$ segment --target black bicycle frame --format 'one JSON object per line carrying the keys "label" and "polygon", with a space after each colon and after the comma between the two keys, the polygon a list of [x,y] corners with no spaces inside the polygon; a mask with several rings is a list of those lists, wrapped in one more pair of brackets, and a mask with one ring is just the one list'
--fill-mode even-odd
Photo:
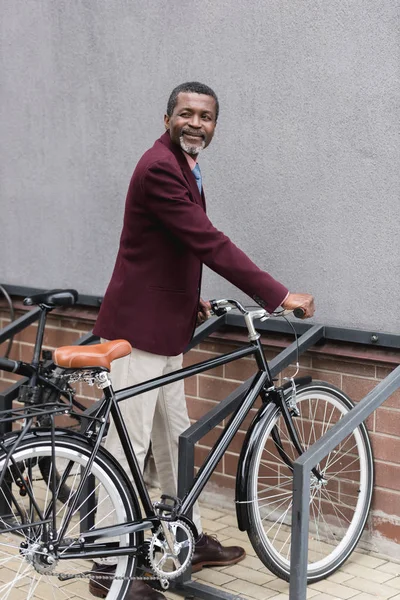
{"label": "black bicycle frame", "polygon": [[[57,543],[60,543],[83,490],[100,445],[109,415],[113,417],[114,423],[145,514],[143,519],[134,522],[114,525],[81,533],[82,546],[77,553],[76,548],[65,548],[60,559],[66,559],[76,555],[82,558],[97,558],[106,556],[136,554],[140,548],[132,547],[118,548],[115,542],[96,544],[95,539],[99,537],[113,537],[125,533],[132,533],[150,529],[154,531],[159,528],[160,519],[152,503],[118,404],[122,401],[239,359],[251,355],[255,357],[258,369],[248,390],[241,403],[235,411],[195,477],[191,487],[180,501],[179,507],[175,508],[177,517],[181,516],[186,518],[213,472],[259,395],[264,403],[275,402],[279,407],[284,400],[283,396],[275,389],[269,368],[259,338],[246,346],[232,352],[184,368],[169,374],[114,392],[111,386],[105,386],[103,402],[94,416],[88,418],[89,424],[86,428],[86,432],[90,430],[94,421],[101,424],[87,465],[82,469],[81,480],[72,503],[68,508],[66,517],[57,537]],[[286,411],[289,423],[289,432],[297,441],[297,434],[288,411]],[[195,528],[193,523],[189,520],[190,524]]]}
{"label": "black bicycle frame", "polygon": [[[107,417],[111,413],[137,492],[142,503],[145,515],[141,527],[138,522],[125,524],[125,532],[147,529],[156,529],[159,525],[159,520],[152,503],[126,428],[118,403],[122,401],[225,364],[247,356],[254,355],[259,369],[251,386],[241,404],[236,410],[196,476],[192,486],[182,500],[177,515],[185,515],[193,506],[222,456],[262,390],[272,386],[272,380],[260,341],[256,340],[246,346],[224,355],[201,362],[160,377],[114,392],[111,386],[104,388],[105,397],[103,401],[103,407],[98,410],[96,417],[89,418],[89,422],[98,421],[99,411],[102,416],[100,428],[93,452],[88,463],[83,471],[81,481],[76,494],[78,499],[86,480],[87,475],[95,458],[106,424]],[[121,523],[99,530],[94,529],[90,537],[114,536],[120,533]],[[85,558],[87,549],[92,557],[108,555],[105,545],[89,544],[90,548],[82,549],[80,556]],[[61,540],[68,522],[68,514],[62,529],[58,534],[58,542]],[[132,549],[120,549],[119,553],[125,554],[132,553]],[[74,501],[67,511],[72,514],[74,508]],[[64,557],[70,557],[70,552],[66,551]],[[85,429],[90,429],[90,425]],[[86,537],[83,532],[82,537]]]}

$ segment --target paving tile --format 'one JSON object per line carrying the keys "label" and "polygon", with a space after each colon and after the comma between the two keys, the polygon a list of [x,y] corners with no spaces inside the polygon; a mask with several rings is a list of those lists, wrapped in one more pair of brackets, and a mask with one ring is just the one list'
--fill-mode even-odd
{"label": "paving tile", "polygon": [[353,563],[365,566],[370,568],[375,569],[379,567],[385,563],[384,559],[379,558],[366,554],[362,554],[358,552],[354,552],[350,557],[347,562],[349,563]]}
{"label": "paving tile", "polygon": [[215,520],[219,519],[226,515],[226,513],[201,505],[200,507],[201,517],[206,519]]}
{"label": "paving tile", "polygon": [[92,597],[88,590],[88,581],[85,582],[81,581],[75,581],[69,586],[64,591],[69,595],[65,597],[72,598],[70,597],[77,598],[81,598],[85,600]]}
{"label": "paving tile", "polygon": [[372,582],[372,581],[363,579],[358,577],[354,577],[353,579],[346,582],[346,585],[352,588],[361,592],[365,592],[374,595],[379,598],[386,599],[392,598],[394,594],[394,588],[390,587],[386,584],[381,584]]}
{"label": "paving tile", "polygon": [[344,583],[354,577],[354,575],[348,573],[341,570],[340,570],[338,571],[337,571],[327,579],[327,581],[331,581],[337,583]]}
{"label": "paving tile", "polygon": [[[47,582],[40,581],[34,588],[34,594],[33,596],[34,600],[54,600],[54,596],[52,588]],[[28,585],[21,588],[26,594],[26,598],[28,597],[28,593],[33,589]],[[70,595],[65,594],[65,598],[71,599]],[[13,596],[9,596],[9,600],[13,600]],[[86,591],[86,599],[88,595]],[[75,599],[75,595],[71,597]]]}
{"label": "paving tile", "polygon": [[379,566],[379,571],[392,574],[392,575],[397,576],[395,575],[400,575],[400,564],[389,562],[385,562],[383,565]]}
{"label": "paving tile", "polygon": [[268,582],[267,587],[277,592],[282,593],[289,593],[289,583],[281,579],[277,578],[274,579]]}
{"label": "paving tile", "polygon": [[307,599],[311,599],[312,598],[313,600],[318,598],[317,597],[321,594],[315,590],[311,589],[313,588],[308,587],[307,590],[306,595]]}
{"label": "paving tile", "polygon": [[333,596],[329,594],[325,593],[319,593],[318,595],[314,596],[313,600],[340,600],[340,598],[336,596]]}
{"label": "paving tile", "polygon": [[249,556],[247,555],[244,560],[241,561],[240,564],[241,565],[248,567],[255,570],[261,570],[267,574],[271,574],[271,572],[267,569],[266,568],[258,557]]}
{"label": "paving tile", "polygon": [[383,583],[387,581],[393,577],[392,574],[384,573],[378,569],[370,568],[358,563],[349,563],[344,564],[341,568],[341,572],[347,573],[355,577],[358,577],[378,583]]}
{"label": "paving tile", "polygon": [[[275,580],[268,582],[264,587],[271,589],[277,593],[277,596],[280,596],[289,598],[289,583],[280,579],[275,579]],[[308,586],[306,595],[307,599],[312,599],[316,598],[321,593],[318,591],[313,589]]]}
{"label": "paving tile", "polygon": [[247,582],[253,583],[257,585],[263,585],[272,579],[274,579],[274,576],[265,574],[259,571],[256,571],[240,564],[236,564],[238,565],[231,566],[224,569],[223,573],[230,575],[235,578],[243,580]]}
{"label": "paving tile", "polygon": [[[205,518],[202,517],[202,527],[204,532],[211,533],[215,533],[220,531],[221,530],[223,531],[229,527],[226,524],[221,522],[217,520],[212,520]],[[225,535],[231,535],[231,532],[227,532],[229,533],[225,533]]]}
{"label": "paving tile", "polygon": [[[216,590],[217,593],[218,589],[226,594],[228,593],[232,594],[233,598],[236,600],[255,600],[243,592],[239,592],[235,593],[230,590],[227,590],[227,588],[222,586],[217,585],[217,586],[213,585],[212,587]],[[200,600],[198,599],[196,598],[196,600]]]}
{"label": "paving tile", "polygon": [[250,543],[249,540],[248,536],[246,532],[242,532],[236,527],[229,526],[224,528],[224,535],[228,535],[233,538],[237,540],[241,541],[245,543]]}
{"label": "paving tile", "polygon": [[218,519],[218,522],[224,523],[225,525],[237,528],[237,519],[236,515],[228,514],[227,514],[222,517]]}
{"label": "paving tile", "polygon": [[[352,600],[378,600],[380,599],[376,596],[368,593],[363,592],[354,597],[354,599]],[[317,598],[316,600],[318,600]]]}
{"label": "paving tile", "polygon": [[[338,584],[327,580],[324,580],[311,584],[311,588],[320,592],[328,594],[334,597],[346,600],[346,599],[354,597],[358,592],[353,588],[347,587],[347,584],[345,585]],[[317,596],[314,597],[317,600]],[[359,591],[364,591],[363,589]]]}
{"label": "paving tile", "polygon": [[[5,600],[26,600],[27,596],[27,592],[22,588],[20,589],[13,589],[8,596],[6,595],[1,595],[1,598]],[[3,592],[0,593],[3,594]]]}
{"label": "paving tile", "polygon": [[400,576],[396,576],[398,577],[393,578],[386,582],[386,585],[400,591]]}
{"label": "paving tile", "polygon": [[272,590],[268,590],[267,588],[260,586],[241,580],[236,579],[224,585],[225,590],[232,590],[239,593],[244,593],[251,598],[258,600],[265,600],[272,597],[276,593]]}
{"label": "paving tile", "polygon": [[204,569],[196,574],[196,578],[207,583],[215,584],[219,585],[223,585],[235,579],[231,574],[226,574],[220,571],[217,571],[213,569]]}

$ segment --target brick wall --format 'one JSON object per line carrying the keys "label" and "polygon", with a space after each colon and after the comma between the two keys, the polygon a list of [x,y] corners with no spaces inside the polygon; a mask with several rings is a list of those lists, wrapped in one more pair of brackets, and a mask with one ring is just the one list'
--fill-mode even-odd
{"label": "brick wall", "polygon": [[[400,536],[400,388],[367,421],[373,448],[376,474],[372,510],[365,539],[368,546],[385,553],[399,552]],[[310,375],[315,379],[325,380],[341,388],[355,401],[359,401],[399,364],[399,351],[389,350],[355,344],[327,342],[300,356],[300,375]],[[255,364],[253,358],[245,358],[193,377],[185,381],[189,415],[193,422],[223,399],[254,372]],[[70,344],[92,329],[97,309],[75,308],[55,311],[49,317],[44,339],[44,348],[52,350],[58,346]],[[232,499],[238,458],[248,424],[256,409],[252,409],[243,426],[232,442],[206,489],[210,499],[217,503]],[[185,356],[184,364],[189,365],[214,357],[238,347],[246,341],[245,335],[239,330],[226,330],[215,334]],[[16,336],[10,358],[28,361],[32,358],[33,347],[37,326],[31,325]],[[204,437],[196,446],[196,465],[201,464],[222,431],[222,423]],[[274,334],[262,337],[267,358],[271,358],[293,341],[289,337]],[[100,396],[99,390],[79,383],[78,392],[83,404],[88,405]],[[14,375],[0,371],[0,389],[4,389],[19,378]],[[0,328],[5,326],[9,321],[7,310],[0,304]],[[279,377],[293,374],[295,366],[290,366]],[[0,357],[5,353],[5,343],[0,346]],[[25,309],[17,303],[18,315]]]}

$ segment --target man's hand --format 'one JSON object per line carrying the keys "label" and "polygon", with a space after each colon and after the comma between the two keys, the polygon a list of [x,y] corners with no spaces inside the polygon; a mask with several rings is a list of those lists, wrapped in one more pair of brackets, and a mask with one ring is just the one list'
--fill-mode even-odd
{"label": "man's hand", "polygon": [[199,302],[197,320],[196,325],[198,326],[205,322],[210,316],[210,312],[211,308],[210,302],[206,301],[205,301],[200,298]]}
{"label": "man's hand", "polygon": [[289,294],[282,304],[282,307],[287,310],[293,310],[296,308],[301,307],[305,312],[304,318],[309,318],[313,316],[315,310],[314,303],[314,299],[312,295],[308,294],[301,294],[289,293]]}

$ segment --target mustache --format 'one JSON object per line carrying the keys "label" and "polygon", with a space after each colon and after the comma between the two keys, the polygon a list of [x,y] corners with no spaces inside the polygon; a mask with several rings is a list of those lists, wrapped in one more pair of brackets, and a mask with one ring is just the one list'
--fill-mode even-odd
{"label": "mustache", "polygon": [[205,134],[201,132],[197,131],[193,131],[185,128],[181,130],[181,135],[185,134],[190,135],[196,137],[202,138],[204,141],[205,137]]}

